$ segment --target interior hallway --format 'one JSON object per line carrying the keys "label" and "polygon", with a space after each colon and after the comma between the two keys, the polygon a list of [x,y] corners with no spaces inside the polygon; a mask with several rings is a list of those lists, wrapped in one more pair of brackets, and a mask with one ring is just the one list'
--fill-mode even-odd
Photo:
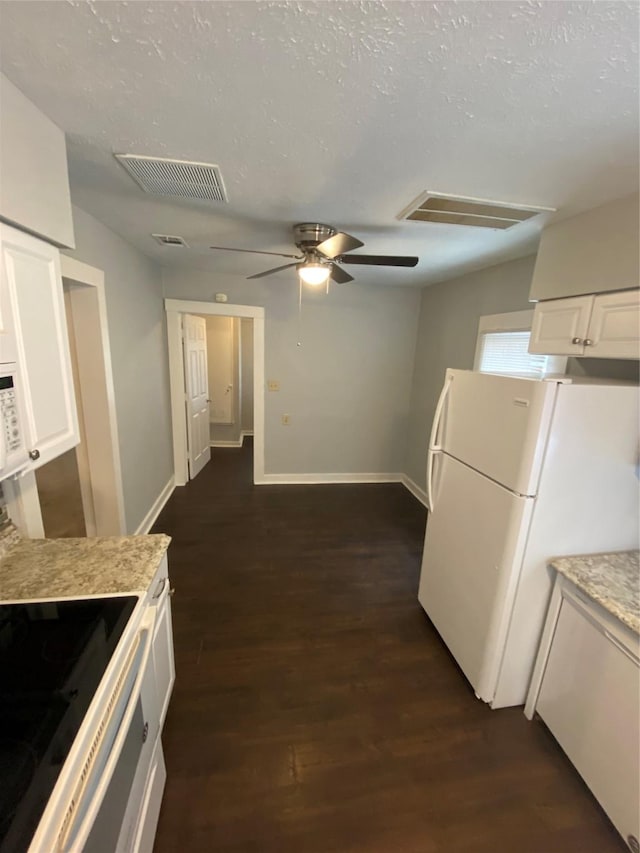
{"label": "interior hallway", "polygon": [[416,597],[425,518],[424,508],[400,485],[251,486],[251,440],[241,449],[214,449],[214,458],[194,482],[176,490],[153,530],[174,537],[169,552],[177,677],[163,737],[168,776],[154,853],[467,853],[615,853],[626,849],[605,816],[542,724],[527,722],[520,708],[494,712],[476,699],[420,607]]}

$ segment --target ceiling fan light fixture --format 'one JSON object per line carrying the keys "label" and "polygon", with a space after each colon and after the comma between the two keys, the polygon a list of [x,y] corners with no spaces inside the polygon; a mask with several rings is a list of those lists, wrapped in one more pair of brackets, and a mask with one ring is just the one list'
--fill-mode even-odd
{"label": "ceiling fan light fixture", "polygon": [[298,265],[298,274],[304,283],[314,286],[319,286],[326,283],[331,273],[331,266],[328,264],[313,262]]}

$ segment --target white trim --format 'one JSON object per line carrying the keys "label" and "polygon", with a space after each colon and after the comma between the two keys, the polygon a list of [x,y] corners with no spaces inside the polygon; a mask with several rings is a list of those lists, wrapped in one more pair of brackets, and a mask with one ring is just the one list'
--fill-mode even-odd
{"label": "white trim", "polygon": [[166,298],[164,301],[166,312],[205,314],[215,316],[227,316],[247,318],[251,319],[260,318],[264,319],[265,315],[265,307],[241,305],[226,303],[218,303],[204,302],[189,300],[181,300]]}
{"label": "white trim", "polygon": [[175,478],[171,477],[154,502],[152,506],[136,530],[134,535],[140,535],[147,534],[157,519],[175,489]]}
{"label": "white trim", "polygon": [[232,447],[237,448],[243,446],[245,437],[254,435],[253,431],[247,431],[243,430],[240,434],[240,438],[237,440],[210,440],[210,447]]}
{"label": "white trim", "polygon": [[282,484],[292,485],[299,484],[368,484],[398,483],[402,481],[403,475],[395,473],[294,473],[284,474],[264,474],[262,480],[255,484],[259,485]]}
{"label": "white trim", "polygon": [[416,499],[426,507],[427,507],[427,496],[425,490],[421,489],[407,474],[401,474],[401,482]]}
{"label": "white trim", "polygon": [[264,412],[265,408],[264,367],[264,341],[265,311],[264,307],[169,299],[164,299],[167,316],[167,331],[168,339],[175,482],[178,487],[188,483],[186,422],[184,407],[184,365],[181,326],[183,313],[204,315],[241,317],[253,319],[253,356],[254,360],[253,383],[254,407],[254,453],[253,466],[255,483],[262,483],[264,475]]}

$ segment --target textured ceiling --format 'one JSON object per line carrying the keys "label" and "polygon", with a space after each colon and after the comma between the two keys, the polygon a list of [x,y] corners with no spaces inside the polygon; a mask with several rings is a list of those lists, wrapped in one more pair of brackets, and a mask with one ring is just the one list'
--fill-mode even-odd
{"label": "textured ceiling", "polygon": [[[638,183],[638,4],[620,2],[80,2],[0,2],[1,70],[68,134],[72,190],[75,201],[154,258],[246,276],[275,265],[266,257],[207,252],[208,243],[291,252],[290,226],[297,221],[326,221],[363,239],[366,253],[418,253],[421,261],[416,269],[395,271],[350,267],[361,281],[421,285],[534,250],[543,217],[505,232],[399,221],[396,215],[424,189],[557,208],[563,217],[634,191]],[[230,203],[171,202],[144,195],[112,157],[115,151],[208,161],[220,165]],[[189,252],[157,246],[151,232],[179,233],[193,247]]]}

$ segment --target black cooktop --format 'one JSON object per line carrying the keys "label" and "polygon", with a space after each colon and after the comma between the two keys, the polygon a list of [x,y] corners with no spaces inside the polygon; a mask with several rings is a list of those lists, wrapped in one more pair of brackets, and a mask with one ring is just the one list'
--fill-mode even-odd
{"label": "black cooktop", "polygon": [[71,601],[0,605],[0,853],[20,853],[27,850],[63,765],[106,668],[138,600],[135,596]]}

